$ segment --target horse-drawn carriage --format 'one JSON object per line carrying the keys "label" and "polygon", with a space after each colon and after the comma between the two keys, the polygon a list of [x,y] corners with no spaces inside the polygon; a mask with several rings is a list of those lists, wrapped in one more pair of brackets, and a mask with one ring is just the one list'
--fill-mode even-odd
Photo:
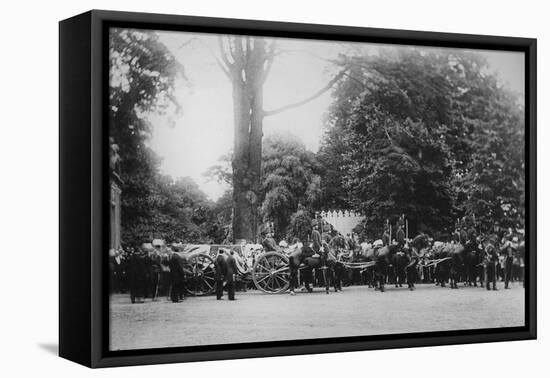
{"label": "horse-drawn carriage", "polygon": [[245,246],[241,245],[221,245],[199,244],[181,245],[176,253],[181,257],[184,274],[185,289],[188,294],[196,296],[211,295],[215,290],[215,260],[221,248],[227,251],[233,251],[237,264],[239,280],[244,281],[250,281],[250,260],[245,251]]}
{"label": "horse-drawn carriage", "polygon": [[[304,247],[292,250],[265,251],[257,245],[188,245],[178,254],[184,259],[186,291],[192,295],[209,295],[215,291],[215,260],[220,249],[233,252],[238,268],[237,282],[244,282],[245,286],[252,285],[259,290],[271,294],[292,292],[299,281],[304,282],[309,290],[307,275],[315,270],[322,276],[322,280],[328,293],[330,284],[334,285],[337,291],[340,278],[338,272],[347,271],[372,272],[373,284],[382,289],[388,272],[395,270],[395,274],[399,275],[398,269],[400,265],[398,257],[407,254],[399,253],[396,246],[387,246],[380,249],[369,247],[358,253],[347,251],[331,251],[332,258],[326,259],[323,265],[319,257],[302,254]],[[447,264],[451,281],[456,287],[456,278],[452,276],[454,272],[453,258],[465,249],[460,246],[452,244],[438,245],[428,248],[422,242],[417,251],[423,250],[422,257],[415,260],[414,266],[408,266],[413,259],[407,258],[402,265],[403,271],[411,269],[418,270],[440,267],[444,277]],[[408,276],[399,279],[399,287],[401,282],[410,280]]]}
{"label": "horse-drawn carriage", "polygon": [[[294,288],[294,284],[300,278],[300,272],[316,269],[322,274],[327,291],[329,283],[335,283],[329,276],[333,277],[334,268],[349,269],[366,269],[374,264],[373,262],[354,262],[341,257],[335,260],[329,258],[326,264],[322,264],[319,257],[312,256],[302,258],[300,253],[292,252],[288,250],[270,251],[266,252],[254,245],[187,245],[177,252],[182,259],[184,268],[186,290],[189,294],[198,296],[212,294],[215,290],[215,260],[220,249],[233,252],[237,265],[238,270],[237,281],[244,282],[245,286],[252,282],[257,289],[270,294],[283,293]],[[304,280],[307,275],[303,272]]]}

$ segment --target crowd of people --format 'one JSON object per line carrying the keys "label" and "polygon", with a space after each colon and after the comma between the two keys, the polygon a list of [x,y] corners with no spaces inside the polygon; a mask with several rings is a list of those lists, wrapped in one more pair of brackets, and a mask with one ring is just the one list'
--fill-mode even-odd
{"label": "crowd of people", "polygon": [[[457,227],[448,237],[435,240],[428,234],[422,233],[409,240],[404,226],[401,221],[393,235],[389,226],[377,240],[361,240],[356,233],[349,233],[345,236],[331,230],[322,230],[317,223],[313,225],[311,233],[306,240],[293,239],[276,241],[273,233],[267,233],[260,244],[250,245],[243,249],[245,256],[234,256],[234,251],[229,248],[219,248],[214,260],[215,280],[213,284],[217,299],[222,299],[225,287],[230,300],[235,300],[236,283],[239,279],[239,263],[252,268],[257,255],[272,251],[291,255],[298,250],[310,254],[305,257],[319,258],[323,266],[328,258],[348,262],[365,261],[384,248],[395,251],[395,255],[406,258],[407,282],[412,291],[415,283],[433,283],[443,286],[449,281],[453,286],[452,273],[444,274],[444,261],[448,261],[449,270],[453,270],[452,259],[448,256],[453,246],[465,246],[459,251],[476,256],[473,261],[465,254],[460,263],[462,268],[455,268],[455,279],[469,285],[486,284],[487,290],[497,290],[497,281],[504,281],[504,288],[509,288],[512,281],[524,281],[525,257],[525,243],[523,233],[510,228],[499,233],[484,234],[476,232],[475,227],[466,225]],[[161,239],[135,247],[111,249],[109,253],[110,287],[111,293],[128,293],[132,303],[142,303],[147,297],[153,301],[162,296],[167,296],[175,303],[184,301],[186,279],[185,262],[180,253],[185,248],[182,243],[166,244]],[[346,269],[346,274],[340,278],[345,286],[354,285],[365,285],[376,286],[373,270]],[[387,282],[401,285],[403,280],[389,262],[388,274],[384,278]]]}

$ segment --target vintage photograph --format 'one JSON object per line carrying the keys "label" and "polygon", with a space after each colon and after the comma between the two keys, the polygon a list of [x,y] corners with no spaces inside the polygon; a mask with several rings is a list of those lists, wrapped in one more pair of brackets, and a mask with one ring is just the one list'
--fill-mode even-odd
{"label": "vintage photograph", "polygon": [[109,31],[109,124],[110,246],[104,253],[109,265],[109,351],[145,349],[515,327],[525,326],[525,144],[525,54],[521,52],[168,31],[111,27]]}

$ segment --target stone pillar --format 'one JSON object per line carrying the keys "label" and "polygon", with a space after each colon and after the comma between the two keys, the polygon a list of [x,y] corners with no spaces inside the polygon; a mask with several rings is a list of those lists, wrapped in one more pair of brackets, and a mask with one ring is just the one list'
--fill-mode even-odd
{"label": "stone pillar", "polygon": [[110,249],[118,249],[121,244],[121,196],[122,192],[120,187],[121,181],[116,173],[112,173],[110,181],[110,241],[109,245]]}

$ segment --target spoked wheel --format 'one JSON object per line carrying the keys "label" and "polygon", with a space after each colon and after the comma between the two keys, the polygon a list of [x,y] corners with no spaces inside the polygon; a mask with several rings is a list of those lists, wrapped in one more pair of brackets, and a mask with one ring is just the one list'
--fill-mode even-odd
{"label": "spoked wheel", "polygon": [[288,289],[290,282],[290,274],[288,257],[278,252],[268,252],[258,257],[253,266],[252,271],[252,278],[256,288],[267,293],[283,293]]}
{"label": "spoked wheel", "polygon": [[215,269],[214,260],[209,256],[205,254],[199,254],[188,258],[188,266],[185,270],[185,282],[186,280],[185,290],[188,294],[196,296],[208,295],[213,293],[215,289]]}

